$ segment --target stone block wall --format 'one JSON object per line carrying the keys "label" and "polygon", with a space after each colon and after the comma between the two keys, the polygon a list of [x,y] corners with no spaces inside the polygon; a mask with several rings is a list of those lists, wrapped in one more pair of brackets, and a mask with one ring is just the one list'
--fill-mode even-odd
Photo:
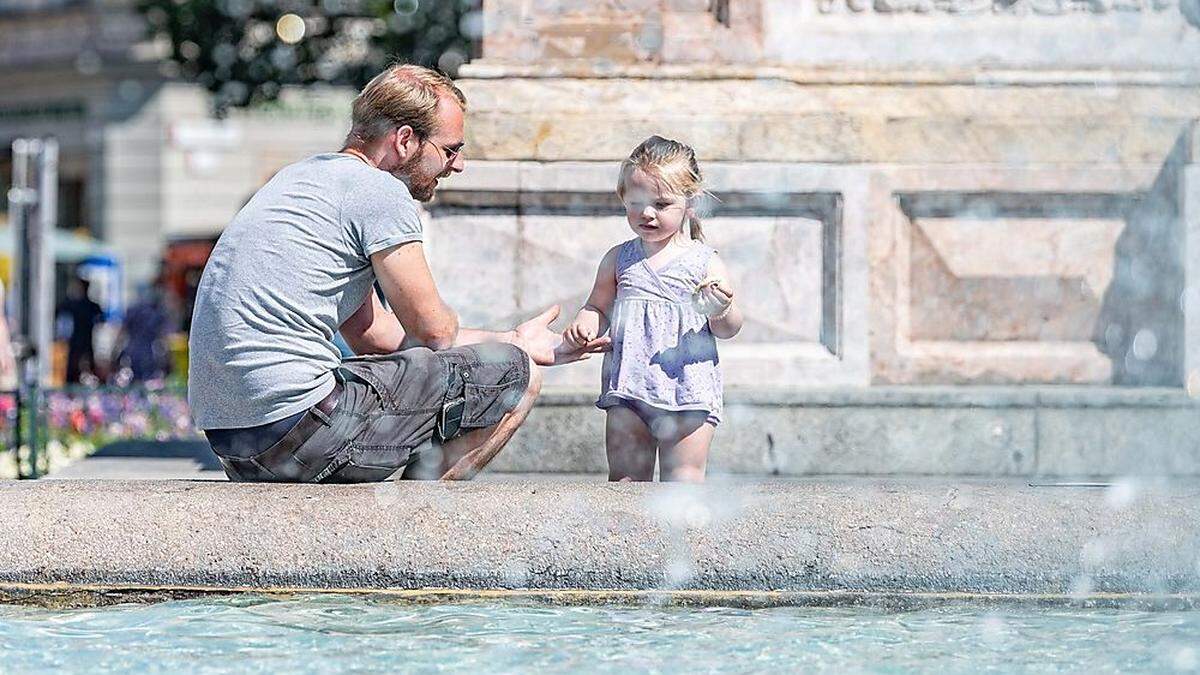
{"label": "stone block wall", "polygon": [[[461,81],[470,101],[471,170],[447,180],[430,222],[436,269],[449,285],[474,263],[457,258],[457,241],[488,242],[476,255],[500,255],[516,284],[498,283],[486,293],[503,296],[468,318],[495,327],[557,301],[573,312],[589,290],[596,263],[609,246],[630,237],[613,190],[619,160],[650,132],[672,136],[696,146],[710,187],[720,200],[705,232],[730,263],[748,312],[747,330],[721,351],[732,386],[906,384],[1119,384],[1184,386],[1199,339],[1186,331],[1187,270],[1196,270],[1197,246],[1189,241],[1183,212],[1195,197],[1184,184],[1193,160],[1192,118],[1200,115],[1200,96],[1194,88],[1125,86],[1109,92],[1081,86],[845,85],[734,79],[664,80],[483,77]],[[580,368],[560,384],[593,384],[593,374]],[[452,296],[464,307],[476,286],[465,282]]]}
{"label": "stone block wall", "polygon": [[[472,308],[469,322],[502,328],[555,302],[564,304],[563,324],[585,299],[602,252],[631,235],[613,191],[618,164],[646,135],[660,133],[693,145],[718,204],[704,231],[731,267],[748,320],[744,332],[720,347],[729,414],[713,445],[713,472],[789,474],[1086,475],[1200,474],[1200,169],[1196,165],[1200,103],[1200,14],[1192,0],[764,0],[555,2],[488,0],[483,58],[464,67],[459,83],[468,96],[468,171],[445,181],[429,223],[434,270],[453,305]],[[549,371],[545,397],[495,468],[512,471],[603,471],[603,416],[593,409],[599,362]]]}
{"label": "stone block wall", "polygon": [[567,68],[585,60],[606,70],[629,64],[724,64],[859,68],[900,67],[938,70],[980,67],[1162,69],[1191,68],[1200,52],[1200,9],[1193,0],[598,0],[489,0],[484,4],[487,34],[483,51],[487,62],[523,65],[536,64],[539,69]]}

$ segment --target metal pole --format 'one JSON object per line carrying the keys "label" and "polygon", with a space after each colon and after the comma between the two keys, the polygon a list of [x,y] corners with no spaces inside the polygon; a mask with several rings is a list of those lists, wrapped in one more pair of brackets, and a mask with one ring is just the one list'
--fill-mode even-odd
{"label": "metal pole", "polygon": [[12,142],[13,168],[12,186],[8,194],[15,237],[12,294],[14,301],[14,319],[11,334],[17,367],[17,415],[14,451],[16,455],[19,479],[29,477],[22,469],[20,458],[21,449],[27,439],[23,431],[29,420],[26,408],[29,400],[29,372],[32,347],[28,336],[29,303],[30,297],[27,291],[30,284],[27,245],[28,216],[36,196],[31,194],[29,171],[30,155],[32,151],[30,140],[18,138]]}
{"label": "metal pole", "polygon": [[49,365],[45,357],[50,351],[53,287],[52,253],[49,238],[57,218],[57,142],[52,139],[16,139],[12,146],[14,162],[13,186],[9,193],[16,236],[14,291],[16,302],[14,340],[19,367],[18,429],[23,418],[28,423],[29,473],[26,477],[36,478],[39,474],[42,436],[40,429],[41,386]]}
{"label": "metal pole", "polygon": [[[30,403],[31,417],[31,466],[34,479],[40,475],[41,451],[50,434],[41,434],[40,414],[42,401],[41,390],[42,384],[48,381],[51,368],[54,286],[55,282],[52,235],[57,226],[58,182],[58,144],[56,139],[46,138],[41,141],[42,151],[39,158],[38,221],[32,229],[37,232],[36,246],[31,246],[30,256],[36,255],[38,260],[37,284],[33,288],[36,294],[32,315],[35,319],[36,369],[33,381],[33,399]],[[50,464],[46,457],[47,471]]]}
{"label": "metal pole", "polygon": [[25,219],[28,198],[26,194],[28,179],[28,142],[23,139],[15,139],[12,144],[13,168],[12,183],[8,192],[9,211],[15,237],[14,246],[14,267],[9,290],[14,302],[14,314],[10,334],[16,366],[17,383],[15,396],[16,414],[12,448],[19,478],[25,477],[20,463],[21,449],[25,440],[22,426],[26,423],[24,391],[25,387],[24,366],[27,352],[25,348],[21,317],[23,312],[24,298],[22,277],[24,273],[21,255]]}

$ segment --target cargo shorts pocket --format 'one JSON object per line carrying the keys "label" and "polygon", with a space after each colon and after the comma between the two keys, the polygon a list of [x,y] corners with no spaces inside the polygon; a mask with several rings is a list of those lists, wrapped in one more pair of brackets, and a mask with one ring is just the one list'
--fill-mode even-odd
{"label": "cargo shorts pocket", "polygon": [[462,416],[462,427],[469,429],[489,427],[499,423],[503,417],[517,407],[527,387],[527,380],[515,376],[509,381],[498,385],[480,384],[469,381],[465,383],[463,392],[464,406]]}
{"label": "cargo shorts pocket", "polygon": [[512,345],[500,343],[491,343],[483,345],[473,345],[439,353],[449,364],[449,379],[445,401],[459,403],[457,412],[462,430],[483,428],[493,426],[518,406],[528,387],[529,381],[529,358],[522,350]]}
{"label": "cargo shorts pocket", "polygon": [[413,460],[414,456],[411,448],[392,445],[358,445],[351,443],[346,449],[342,461],[338,462],[335,469],[326,476],[321,478],[318,482],[331,483],[350,483],[373,482],[386,480]]}

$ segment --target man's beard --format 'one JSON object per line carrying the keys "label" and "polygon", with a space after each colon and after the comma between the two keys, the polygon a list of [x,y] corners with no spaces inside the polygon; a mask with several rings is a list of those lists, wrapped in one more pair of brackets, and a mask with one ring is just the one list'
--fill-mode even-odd
{"label": "man's beard", "polygon": [[412,158],[402,165],[393,173],[405,183],[414,199],[421,202],[426,202],[432,199],[440,175],[424,176],[420,166],[422,157],[419,155]]}

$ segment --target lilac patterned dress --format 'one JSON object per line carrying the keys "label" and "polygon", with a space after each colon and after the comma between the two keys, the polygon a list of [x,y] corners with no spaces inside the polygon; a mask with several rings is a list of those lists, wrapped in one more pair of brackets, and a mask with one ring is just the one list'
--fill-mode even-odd
{"label": "lilac patterned dress", "polygon": [[621,399],[635,400],[664,411],[708,411],[711,423],[719,423],[723,407],[722,382],[715,340],[708,325],[707,317],[692,307],[692,293],[707,274],[709,260],[716,251],[698,242],[656,272],[650,267],[639,239],[633,239],[622,245],[618,252],[616,273],[617,289],[609,332],[612,339],[612,351],[605,356],[602,374],[602,391],[596,406],[603,409],[619,405]]}

